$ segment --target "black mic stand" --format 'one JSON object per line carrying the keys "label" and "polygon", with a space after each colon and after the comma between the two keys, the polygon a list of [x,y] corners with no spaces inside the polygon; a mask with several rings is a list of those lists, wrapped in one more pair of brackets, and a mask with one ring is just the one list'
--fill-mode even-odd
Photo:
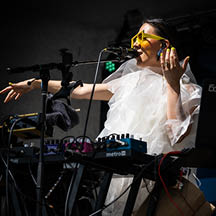
{"label": "black mic stand", "polygon": [[36,209],[36,216],[40,216],[42,215],[43,197],[43,188],[44,168],[44,137],[46,125],[46,106],[48,90],[48,82],[50,78],[49,70],[41,70],[40,73],[40,79],[42,80],[41,85],[42,105],[42,111],[40,115],[41,134],[40,139],[40,151],[38,163],[37,174],[36,194],[37,198]]}
{"label": "black mic stand", "polygon": [[[40,152],[38,164],[37,175],[36,195],[37,195],[36,216],[41,216],[42,214],[42,207],[44,203],[43,196],[43,189],[44,169],[44,138],[46,127],[46,109],[48,90],[48,82],[50,78],[50,74],[48,69],[40,70],[40,79],[42,80],[41,85],[42,105],[42,112],[40,118],[41,131],[40,144]],[[70,93],[71,92],[67,89],[72,78],[72,72],[68,72],[71,66],[72,60],[72,54],[70,53],[66,53],[67,49],[64,49],[60,50],[62,57],[62,64],[57,64],[57,69],[60,69],[62,72],[62,81],[61,83],[63,91],[69,92]],[[61,97],[60,94],[59,97]]]}
{"label": "black mic stand", "polygon": [[[43,196],[43,190],[44,168],[44,138],[46,127],[46,109],[48,90],[48,82],[50,78],[49,70],[48,69],[40,70],[40,79],[42,80],[41,84],[42,106],[42,112],[40,118],[41,131],[40,146],[40,152],[38,164],[37,175],[37,182],[36,191],[37,199],[36,212],[36,216],[41,216],[42,214],[42,207],[44,203]],[[63,91],[67,93],[66,96],[68,96],[69,90],[67,89],[72,78],[72,72],[69,72],[72,62],[72,54],[70,53],[66,53],[67,49],[62,49],[60,50],[62,57],[62,64],[56,64],[56,68],[61,70],[62,72],[62,81],[61,83]],[[61,93],[60,95],[56,95],[56,97],[61,97]]]}

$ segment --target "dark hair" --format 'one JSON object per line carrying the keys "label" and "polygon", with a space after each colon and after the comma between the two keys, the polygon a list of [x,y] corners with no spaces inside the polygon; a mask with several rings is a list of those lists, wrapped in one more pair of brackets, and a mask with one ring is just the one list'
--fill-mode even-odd
{"label": "dark hair", "polygon": [[158,35],[167,39],[170,41],[171,45],[175,47],[177,51],[179,59],[180,60],[182,60],[185,56],[184,57],[184,52],[180,43],[181,42],[179,38],[176,30],[174,26],[173,26],[169,23],[163,19],[161,18],[152,18],[148,19],[145,19],[142,24],[147,23],[151,25],[155,28],[157,35]]}

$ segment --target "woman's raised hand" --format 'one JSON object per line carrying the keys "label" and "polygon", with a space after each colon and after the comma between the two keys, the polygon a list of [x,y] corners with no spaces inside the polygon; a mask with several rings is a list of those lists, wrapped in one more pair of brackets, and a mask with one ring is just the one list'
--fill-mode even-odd
{"label": "woman's raised hand", "polygon": [[169,84],[174,87],[175,86],[179,84],[179,81],[181,77],[184,73],[186,69],[189,60],[189,56],[185,58],[182,65],[180,65],[180,64],[176,50],[173,46],[171,49],[167,49],[162,52],[160,58],[161,67],[163,72],[163,74]]}

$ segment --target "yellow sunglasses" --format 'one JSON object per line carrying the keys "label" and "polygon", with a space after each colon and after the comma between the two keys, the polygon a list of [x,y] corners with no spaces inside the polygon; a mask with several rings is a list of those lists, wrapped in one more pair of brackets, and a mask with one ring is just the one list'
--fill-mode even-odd
{"label": "yellow sunglasses", "polygon": [[142,43],[146,38],[150,38],[158,40],[166,40],[165,38],[152,34],[143,33],[145,32],[143,31],[141,32],[140,32],[133,37],[132,36],[131,43],[131,48],[134,48],[134,43],[139,42],[137,43]]}

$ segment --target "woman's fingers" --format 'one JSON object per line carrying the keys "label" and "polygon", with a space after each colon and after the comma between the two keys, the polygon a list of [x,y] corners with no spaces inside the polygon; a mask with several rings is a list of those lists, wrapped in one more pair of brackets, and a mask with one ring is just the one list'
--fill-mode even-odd
{"label": "woman's fingers", "polygon": [[175,48],[173,46],[171,49],[170,55],[171,69],[176,68],[178,68],[180,66],[178,56]]}
{"label": "woman's fingers", "polygon": [[0,94],[3,94],[13,89],[13,87],[11,86],[9,86],[0,91]]}
{"label": "woman's fingers", "polygon": [[176,68],[176,59],[177,61],[176,56],[176,52],[174,48],[172,46],[170,54],[170,67],[172,70],[175,66]]}
{"label": "woman's fingers", "polygon": [[15,89],[15,84],[9,83],[9,86],[0,91],[0,94],[3,94],[8,92],[8,93],[4,101],[4,103],[6,103],[12,99],[17,96],[18,93]]}
{"label": "woman's fingers", "polygon": [[[180,69],[180,65],[177,53],[175,48],[173,46],[170,50],[169,47],[167,50],[162,52],[161,55],[160,62],[161,60],[161,66],[163,71],[173,71],[178,70]],[[187,59],[185,59],[185,65],[187,65]]]}
{"label": "woman's fingers", "polygon": [[165,59],[164,66],[165,70],[169,70],[170,68],[170,49],[168,49],[166,50]]}
{"label": "woman's fingers", "polygon": [[9,100],[13,99],[15,96],[16,98],[17,92],[13,92],[15,93],[11,94]]}
{"label": "woman's fingers", "polygon": [[15,98],[15,100],[18,100],[22,95],[22,93],[18,93]]}
{"label": "woman's fingers", "polygon": [[162,70],[163,72],[165,69],[165,61],[164,56],[164,52],[163,50],[160,54],[160,62]]}
{"label": "woman's fingers", "polygon": [[189,61],[189,56],[186,57],[183,62],[182,66],[180,65],[177,53],[175,48],[173,47],[171,48],[170,57],[170,61],[171,65],[170,69],[176,69],[180,71],[182,72],[180,73],[184,73],[186,69],[187,65]]}
{"label": "woman's fingers", "polygon": [[13,88],[7,95],[4,101],[4,103],[6,103],[11,100],[11,98],[14,94],[15,93],[16,95],[16,92],[14,92]]}
{"label": "woman's fingers", "polygon": [[165,51],[164,49],[160,56],[160,60],[161,66],[163,72],[168,71],[169,71],[171,67],[171,63],[170,56],[171,54],[170,49],[166,49]]}

